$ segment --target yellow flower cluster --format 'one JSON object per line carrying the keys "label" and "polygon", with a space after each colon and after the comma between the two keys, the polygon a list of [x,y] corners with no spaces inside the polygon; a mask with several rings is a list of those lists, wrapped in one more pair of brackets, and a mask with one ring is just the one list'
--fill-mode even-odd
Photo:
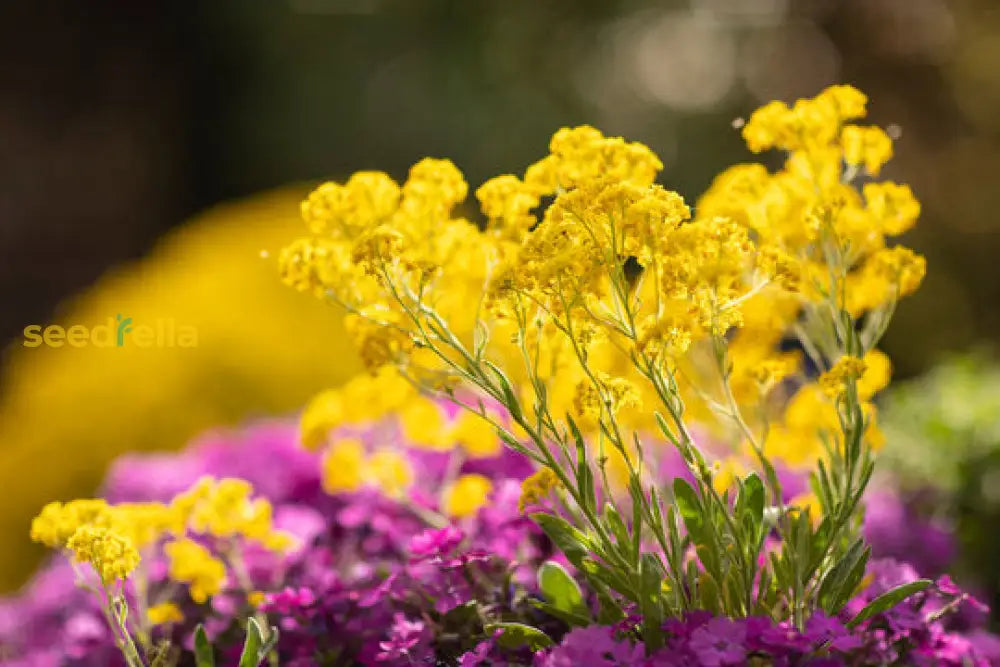
{"label": "yellow flower cluster", "polygon": [[136,543],[131,537],[122,516],[115,513],[114,508],[101,499],[81,499],[65,503],[55,502],[47,504],[33,521],[30,532],[32,540],[57,549],[65,549],[72,552],[76,561],[90,564],[104,586],[111,586],[115,581],[127,578],[138,566],[140,558]]}
{"label": "yellow flower cluster", "polygon": [[866,365],[864,361],[856,357],[850,356],[844,356],[836,362],[832,368],[819,377],[819,384],[828,396],[835,398],[842,393],[849,382],[855,381],[861,378],[866,369]]}
{"label": "yellow flower cluster", "polygon": [[251,499],[253,488],[246,480],[232,478],[216,479],[204,476],[191,488],[175,497],[170,504],[170,508],[191,532],[222,539],[240,537],[258,542],[269,549],[280,552],[293,545],[291,535],[274,530],[272,523],[272,506],[266,498]]}
{"label": "yellow flower cluster", "polygon": [[30,533],[31,539],[52,548],[64,548],[68,541],[81,526],[110,526],[110,507],[103,499],[78,499],[66,503],[54,502],[47,504],[32,522]]}
{"label": "yellow flower cluster", "polygon": [[886,354],[873,349],[862,358],[845,356],[815,382],[803,385],[788,401],[780,420],[773,426],[766,442],[768,453],[795,468],[809,468],[825,451],[825,442],[836,442],[840,435],[840,429],[835,400],[844,392],[848,378],[854,378],[858,398],[869,422],[864,432],[865,439],[873,449],[880,449],[884,442],[884,437],[876,424],[876,407],[870,400],[890,383],[891,364]]}
{"label": "yellow flower cluster", "polygon": [[[302,206],[311,235],[287,247],[280,262],[286,283],[341,303],[351,314],[347,323],[372,375],[317,398],[302,417],[304,443],[320,447],[337,426],[396,412],[412,440],[442,447],[443,418],[414,385],[462,399],[461,386],[491,384],[500,368],[513,394],[494,384],[490,398],[529,412],[524,419],[544,425],[548,416],[572,415],[580,430],[630,457],[632,435],[656,429],[653,406],[664,405],[704,424],[711,434],[773,454],[777,451],[795,461],[811,461],[839,437],[836,403],[804,378],[803,357],[824,372],[843,357],[872,355],[897,300],[918,288],[926,267],[921,256],[886,241],[913,226],[921,208],[908,187],[889,182],[854,183],[861,171],[876,177],[892,154],[892,141],[882,129],[852,123],[865,116],[867,98],[851,86],[835,86],[792,105],[774,101],[755,112],[741,130],[751,151],[778,149],[788,153],[782,167],[773,173],[760,164],[737,165],[719,174],[692,212],[679,195],[653,183],[663,165],[649,147],[605,136],[592,127],[563,128],[552,137],[548,154],[519,175],[505,174],[489,180],[475,191],[485,222],[477,226],[455,212],[469,189],[457,167],[445,160],[425,160],[414,166],[402,186],[383,173],[360,172],[343,184],[323,184]],[[328,487],[350,489],[362,482],[360,455],[350,447],[328,455]],[[877,442],[872,404],[867,404],[869,440]],[[867,401],[880,383],[872,382],[859,396]],[[798,339],[802,352],[788,352],[787,339]],[[462,440],[481,442],[489,427]]]}
{"label": "yellow flower cluster", "polygon": [[[110,504],[101,499],[84,499],[46,505],[32,523],[31,539],[52,548],[69,550],[77,561],[89,563],[105,586],[131,576],[140,563],[140,553],[151,553],[161,545],[169,563],[169,576],[176,581],[189,584],[192,600],[201,603],[221,591],[227,576],[225,561],[191,536],[216,545],[223,557],[238,547],[237,538],[255,541],[267,548],[279,552],[289,548],[295,543],[291,535],[274,529],[272,522],[272,507],[265,498],[252,498],[252,486],[244,480],[231,478],[219,479],[205,477],[166,504],[154,502]],[[176,620],[168,607],[161,605],[150,610],[150,623],[166,623]]]}
{"label": "yellow flower cluster", "polygon": [[310,449],[324,449],[322,468],[324,489],[331,494],[355,491],[367,485],[379,488],[388,495],[397,496],[406,491],[412,481],[413,472],[407,459],[391,450],[383,449],[368,455],[363,444],[355,437],[330,435],[340,427],[357,425],[383,420],[394,423],[410,445],[431,450],[445,450],[458,447],[470,458],[489,458],[501,453],[502,444],[494,427],[477,416],[465,412],[448,419],[438,402],[420,393],[392,368],[384,367],[375,373],[357,376],[339,389],[322,392],[307,405],[300,418],[300,438],[304,446]]}
{"label": "yellow flower cluster", "polygon": [[215,556],[204,546],[190,539],[184,538],[167,542],[164,548],[169,564],[168,575],[175,581],[188,584],[191,597],[193,601],[200,604],[206,602],[208,598],[221,592],[226,579],[226,568],[224,562]]}
{"label": "yellow flower cluster", "polygon": [[322,465],[322,481],[324,490],[331,494],[356,491],[368,484],[380,489],[387,497],[398,498],[404,495],[414,480],[414,472],[408,458],[404,455],[391,449],[380,449],[368,455],[362,442],[354,438],[341,438],[332,443],[325,453]]}
{"label": "yellow flower cluster", "polygon": [[89,563],[98,575],[102,583],[107,587],[117,581],[126,579],[139,565],[140,555],[130,540],[107,528],[98,526],[84,525],[75,531],[66,543],[66,547],[73,552],[75,559],[79,562]]}
{"label": "yellow flower cluster", "polygon": [[519,512],[524,513],[528,506],[538,503],[556,488],[558,484],[558,479],[553,471],[548,468],[541,468],[523,481],[521,487],[521,493],[518,504]]}

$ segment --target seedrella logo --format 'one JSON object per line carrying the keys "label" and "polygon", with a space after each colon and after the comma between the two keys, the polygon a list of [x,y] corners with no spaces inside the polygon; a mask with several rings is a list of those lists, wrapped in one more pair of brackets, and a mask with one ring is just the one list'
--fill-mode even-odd
{"label": "seedrella logo", "polygon": [[44,346],[56,348],[66,346],[79,348],[89,346],[105,348],[135,347],[140,348],[192,348],[198,345],[197,329],[193,326],[178,323],[172,318],[159,318],[149,323],[134,323],[132,318],[118,314],[114,317],[109,317],[106,324],[100,324],[90,327],[80,324],[65,327],[58,325],[30,325],[25,328],[23,346],[30,348]]}

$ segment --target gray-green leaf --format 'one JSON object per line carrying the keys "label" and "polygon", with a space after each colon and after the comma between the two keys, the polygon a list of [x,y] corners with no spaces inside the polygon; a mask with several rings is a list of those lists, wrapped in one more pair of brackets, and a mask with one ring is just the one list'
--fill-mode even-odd
{"label": "gray-green leaf", "polygon": [[535,513],[530,516],[542,529],[546,534],[564,554],[571,563],[578,567],[580,562],[590,551],[588,537],[559,516],[545,513]]}
{"label": "gray-green leaf", "polygon": [[270,627],[267,640],[264,639],[263,632],[255,618],[249,618],[247,625],[247,634],[238,667],[257,667],[276,643],[278,638],[278,628]]}
{"label": "gray-green leaf", "polygon": [[199,624],[195,629],[194,638],[194,645],[195,661],[196,667],[214,667],[215,664],[213,648],[209,642],[203,625]]}
{"label": "gray-green leaf", "polygon": [[501,622],[485,625],[486,632],[492,633],[499,629],[503,631],[497,639],[500,646],[509,649],[518,649],[526,645],[533,651],[538,650],[552,646],[554,642],[543,632],[531,626],[513,622]]}
{"label": "gray-green leaf", "polygon": [[541,592],[550,604],[561,611],[588,619],[590,615],[579,586],[575,579],[560,565],[553,561],[548,561],[542,565],[538,573],[538,584]]}
{"label": "gray-green leaf", "polygon": [[851,629],[864,621],[895,606],[907,598],[928,588],[933,582],[927,579],[920,579],[909,583],[901,585],[888,591],[877,597],[865,606],[847,625]]}

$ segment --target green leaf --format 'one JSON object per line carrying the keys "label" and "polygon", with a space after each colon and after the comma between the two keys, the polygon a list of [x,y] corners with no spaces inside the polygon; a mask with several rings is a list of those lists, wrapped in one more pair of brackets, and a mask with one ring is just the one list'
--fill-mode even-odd
{"label": "green leaf", "polygon": [[247,624],[247,634],[238,667],[257,667],[275,645],[278,639],[278,629],[274,627],[269,628],[268,638],[265,640],[262,629],[255,618],[249,618]]}
{"label": "green leaf", "polygon": [[579,568],[582,559],[591,552],[590,543],[588,537],[570,524],[564,519],[556,515],[541,512],[531,514],[531,519],[536,522],[545,533],[562,552],[573,565]]}
{"label": "green leaf", "polygon": [[599,607],[597,617],[597,622],[602,625],[612,625],[625,618],[625,613],[622,609],[620,604],[613,598],[605,587],[601,586],[595,586],[590,582],[596,593],[599,603]]}
{"label": "green leaf", "polygon": [[859,586],[864,576],[872,551],[871,546],[865,548],[861,558],[856,564],[845,580],[838,596],[834,601],[831,609],[831,613],[838,613],[856,593]]}
{"label": "green leaf", "polygon": [[537,453],[524,446],[524,445],[516,440],[509,434],[503,431],[497,433],[506,446],[518,452],[535,461],[544,465],[546,464],[545,460]]}
{"label": "green leaf", "polygon": [[625,524],[615,507],[609,502],[605,504],[604,513],[604,517],[605,521],[615,538],[619,546],[624,552],[628,552],[631,547],[631,541]]}
{"label": "green leaf", "polygon": [[933,582],[927,579],[921,579],[898,586],[877,597],[862,609],[852,620],[847,623],[847,628],[852,628],[866,620],[895,606],[907,598],[928,588]]}
{"label": "green leaf", "polygon": [[643,638],[648,652],[655,651],[663,646],[663,630],[662,584],[664,576],[662,564],[657,555],[646,553],[641,555],[640,564],[640,603],[643,615]]}
{"label": "green leaf", "polygon": [[720,607],[721,597],[719,588],[711,574],[707,572],[703,572],[699,578],[699,584],[698,595],[702,609],[718,614],[720,611]]}
{"label": "green leaf", "polygon": [[579,568],[591,583],[596,580],[633,601],[638,601],[638,594],[622,574],[589,557],[580,560]]}
{"label": "green leaf", "polygon": [[584,626],[589,622],[589,610],[584,601],[580,587],[574,578],[560,565],[553,561],[548,561],[542,565],[538,573],[538,585],[541,592],[552,606],[562,611],[585,619]]}
{"label": "green leaf", "polygon": [[480,623],[479,605],[474,601],[469,601],[464,604],[456,606],[444,614],[441,620],[443,626],[450,629],[471,627]]}
{"label": "green leaf", "polygon": [[552,616],[561,620],[570,626],[581,627],[585,627],[592,624],[593,621],[589,617],[576,614],[558,608],[551,604],[537,599],[529,598],[528,602],[538,609]]}
{"label": "green leaf", "polygon": [[508,378],[498,366],[487,360],[485,363],[495,375],[500,386],[504,399],[504,405],[510,412],[512,417],[515,421],[519,420],[522,416],[519,402]]}
{"label": "green leaf", "polygon": [[721,569],[719,557],[721,550],[716,540],[715,527],[709,514],[710,508],[703,504],[694,488],[683,478],[675,478],[673,486],[675,501],[689,537],[694,544],[699,558],[705,569],[717,575],[721,575]]}
{"label": "green leaf", "polygon": [[865,547],[863,539],[858,539],[851,546],[826,574],[822,581],[818,591],[818,598],[821,608],[828,613],[834,613],[834,608],[849,577],[858,563],[863,557],[865,553]]}
{"label": "green leaf", "polygon": [[577,468],[576,475],[578,492],[586,505],[586,509],[596,510],[596,495],[593,474],[587,456],[586,443],[573,418],[567,413],[566,419],[574,438],[577,451]]}
{"label": "green leaf", "polygon": [[199,624],[195,629],[194,638],[194,645],[195,661],[196,667],[214,667],[215,664],[213,648],[209,642],[203,625]]}
{"label": "green leaf", "polygon": [[705,524],[702,512],[702,505],[695,491],[687,481],[679,477],[674,479],[673,488],[676,503],[687,531],[696,544],[702,544]]}
{"label": "green leaf", "polygon": [[756,473],[751,473],[743,480],[742,491],[737,502],[737,507],[741,516],[745,514],[753,518],[756,524],[759,524],[762,520],[765,501],[765,490],[764,483]]}
{"label": "green leaf", "polygon": [[[810,512],[804,509],[799,512],[797,517],[791,524],[793,530],[791,537],[794,542],[796,553],[797,563],[808,563],[812,552],[812,542],[813,536]],[[803,577],[807,574],[803,572]]]}
{"label": "green leaf", "polygon": [[740,526],[747,529],[747,539],[755,545],[763,528],[763,517],[765,501],[765,488],[763,482],[756,473],[751,473],[741,482],[735,510]]}
{"label": "green leaf", "polygon": [[533,651],[535,651],[552,646],[554,642],[543,632],[534,627],[519,623],[511,622],[502,622],[498,623],[488,624],[484,628],[486,632],[491,634],[497,630],[502,630],[502,634],[496,640],[501,647],[514,650],[527,646]]}

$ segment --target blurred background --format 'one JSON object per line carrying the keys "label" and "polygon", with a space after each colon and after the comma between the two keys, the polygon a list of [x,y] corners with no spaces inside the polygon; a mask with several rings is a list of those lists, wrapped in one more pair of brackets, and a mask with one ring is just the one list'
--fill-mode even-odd
{"label": "blurred background", "polygon": [[[357,369],[341,348],[337,317],[278,283],[272,254],[298,232],[297,202],[312,181],[373,167],[403,178],[409,165],[425,155],[452,157],[474,185],[497,173],[518,171],[545,152],[549,135],[559,126],[584,123],[649,144],[666,163],[660,182],[693,200],[722,167],[751,158],[731,123],[764,101],[813,95],[831,82],[850,82],[870,94],[870,121],[902,130],[886,178],[911,184],[925,207],[921,222],[903,241],[926,255],[931,268],[923,290],[902,305],[885,344],[901,378],[918,375],[945,353],[978,346],[988,360],[1000,324],[998,262],[1000,248],[1000,4],[993,0],[578,0],[572,3],[425,0],[79,1],[0,3],[0,340],[6,341],[0,385],[0,485],[6,496],[0,523],[0,590],[20,583],[33,563],[25,535],[30,517],[44,501],[93,492],[110,457],[127,449],[178,447],[201,428],[253,415],[294,410],[312,393]],[[139,318],[169,317],[200,328],[197,350],[144,350],[109,356],[104,350],[21,348],[22,330],[30,324],[101,323],[118,311]]]}

